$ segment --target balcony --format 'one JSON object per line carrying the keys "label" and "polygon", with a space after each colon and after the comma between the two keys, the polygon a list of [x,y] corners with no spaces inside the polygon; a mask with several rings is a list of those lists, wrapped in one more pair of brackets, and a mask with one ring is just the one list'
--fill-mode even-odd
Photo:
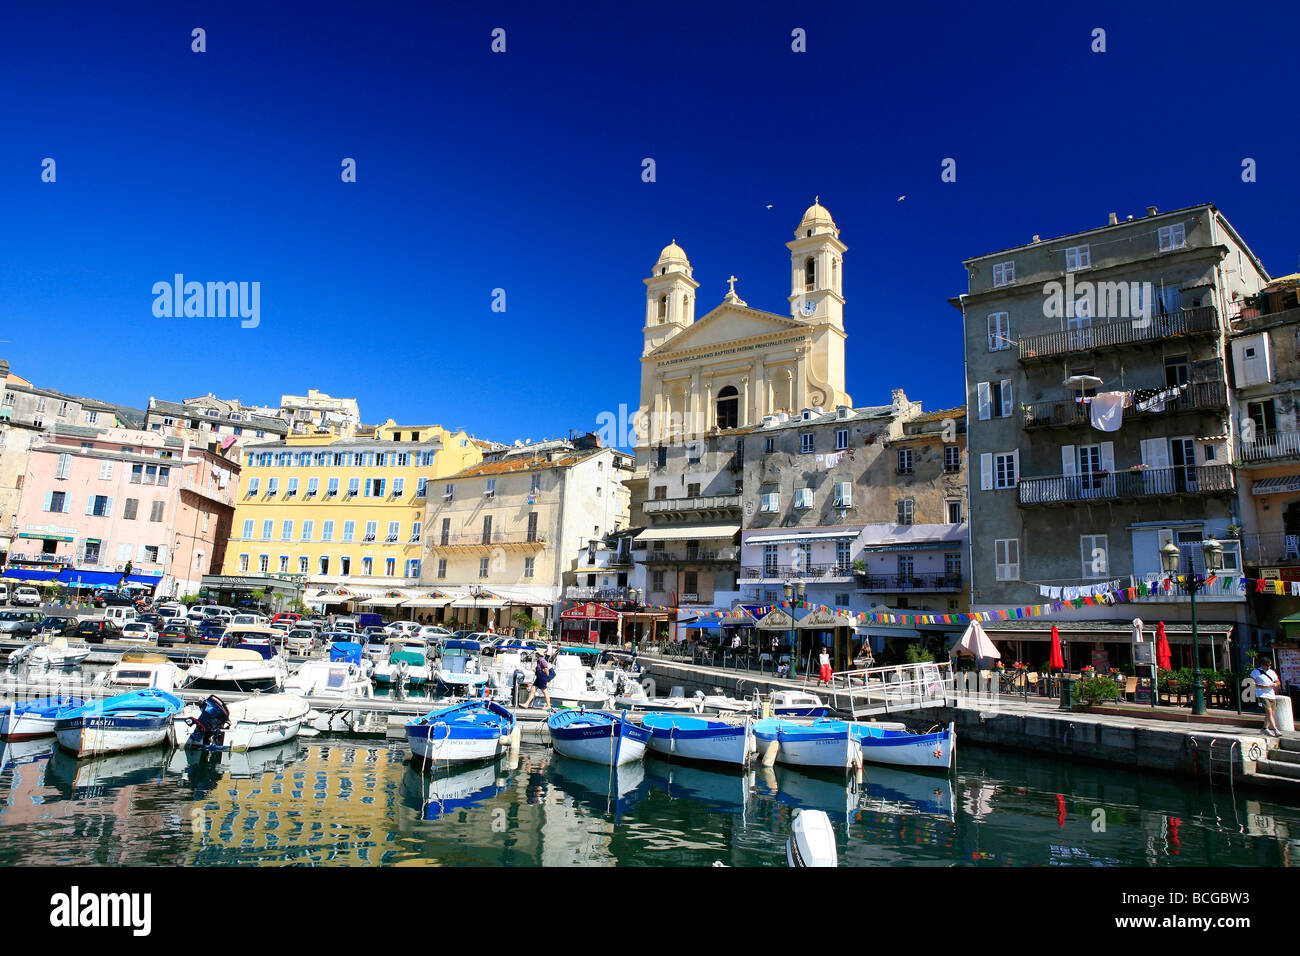
{"label": "balcony", "polygon": [[856,575],[859,592],[880,592],[961,591],[963,584],[963,577],[959,574],[929,573],[902,575],[860,573]]}
{"label": "balcony", "polygon": [[1215,335],[1220,330],[1216,307],[1208,306],[1179,312],[1140,318],[1095,322],[1089,327],[1025,337],[1019,340],[1019,357],[1021,362],[1040,360],[1082,352],[1091,352],[1134,345],[1158,343],[1169,339],[1192,335]]}
{"label": "balcony", "polygon": [[1267,565],[1300,564],[1300,533],[1272,532],[1243,535],[1241,541],[1243,562],[1247,565]]}
{"label": "balcony", "polygon": [[722,519],[738,516],[741,510],[741,496],[736,494],[646,500],[644,510],[647,515],[655,514],[664,516],[671,520],[676,517],[705,518],[717,518]]}
{"label": "balcony", "polygon": [[741,568],[741,580],[746,583],[753,583],[759,581],[782,582],[789,579],[809,581],[830,580],[850,581],[855,573],[851,565],[829,564],[788,564],[784,565],[767,563],[759,566],[745,566]]}
{"label": "balcony", "polygon": [[[1178,397],[1165,402],[1162,410],[1140,411],[1134,406],[1124,410],[1124,418],[1156,418],[1180,413],[1221,411],[1227,408],[1227,388],[1223,381],[1194,382]],[[1023,406],[1022,425],[1025,430],[1050,427],[1086,426],[1091,423],[1090,408],[1070,398],[1041,402]]]}
{"label": "balcony", "polygon": [[1274,431],[1264,433],[1253,442],[1240,442],[1240,457],[1247,465],[1273,462],[1294,459],[1300,456],[1300,432],[1288,431]]}
{"label": "balcony", "polygon": [[517,550],[536,550],[545,547],[546,541],[544,536],[522,532],[505,532],[451,535],[443,535],[431,546],[434,550],[445,551],[462,551],[469,552],[500,547]]}
{"label": "balcony", "polygon": [[584,586],[569,586],[564,589],[563,600],[610,602],[633,602],[633,597],[631,593],[633,589],[629,587],[609,587],[603,588]]}
{"label": "balcony", "polygon": [[642,560],[644,564],[706,564],[733,563],[739,560],[739,548],[734,546],[719,549],[687,548],[672,551],[660,550],[648,550]]}
{"label": "balcony", "polygon": [[1021,479],[1018,484],[1018,501],[1021,506],[1066,504],[1083,502],[1193,495],[1231,494],[1236,490],[1233,469],[1227,465],[1133,469],[1117,472]]}

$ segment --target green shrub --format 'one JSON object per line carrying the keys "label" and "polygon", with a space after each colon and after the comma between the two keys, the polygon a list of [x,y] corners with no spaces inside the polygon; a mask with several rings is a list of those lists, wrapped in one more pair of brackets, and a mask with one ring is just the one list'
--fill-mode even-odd
{"label": "green shrub", "polygon": [[1107,701],[1117,699],[1121,696],[1119,688],[1113,680],[1105,677],[1096,676],[1079,681],[1076,689],[1079,699],[1086,704],[1093,705]]}
{"label": "green shrub", "polygon": [[909,644],[905,653],[905,660],[907,664],[926,663],[930,663],[934,662],[934,656],[930,651],[922,648],[916,644]]}

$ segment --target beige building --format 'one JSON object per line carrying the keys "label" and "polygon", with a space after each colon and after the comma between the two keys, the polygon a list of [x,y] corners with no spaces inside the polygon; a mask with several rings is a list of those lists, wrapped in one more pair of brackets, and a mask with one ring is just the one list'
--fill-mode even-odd
{"label": "beige building", "polygon": [[544,617],[561,598],[565,572],[574,570],[580,548],[628,525],[628,495],[624,481],[631,470],[632,456],[600,445],[593,435],[570,441],[555,441],[510,447],[430,487],[425,523],[425,556],[420,583],[433,589],[428,617],[461,628],[506,630],[517,612]]}
{"label": "beige building", "polygon": [[359,406],[355,399],[335,398],[312,387],[306,396],[281,395],[280,415],[288,422],[295,433],[304,434],[319,431],[325,432],[341,429],[344,433],[360,424]]}

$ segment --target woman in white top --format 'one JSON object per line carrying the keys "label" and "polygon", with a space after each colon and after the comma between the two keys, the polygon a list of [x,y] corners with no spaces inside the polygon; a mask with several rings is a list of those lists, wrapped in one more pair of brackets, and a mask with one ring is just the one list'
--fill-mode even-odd
{"label": "woman in white top", "polygon": [[1280,687],[1280,679],[1272,669],[1272,658],[1260,655],[1257,659],[1257,667],[1252,672],[1251,677],[1255,684],[1256,697],[1263,707],[1266,721],[1265,735],[1280,737],[1275,718],[1276,689]]}
{"label": "woman in white top", "polygon": [[831,682],[832,672],[830,658],[827,649],[823,646],[819,659],[820,668],[819,683],[829,685]]}

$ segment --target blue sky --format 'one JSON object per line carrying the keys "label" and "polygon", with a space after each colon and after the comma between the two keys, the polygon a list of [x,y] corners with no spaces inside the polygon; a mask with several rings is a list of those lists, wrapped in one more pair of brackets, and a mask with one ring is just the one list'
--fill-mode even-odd
{"label": "blue sky", "polygon": [[[1299,135],[1292,117],[1295,13],[1185,2],[1168,18],[1158,5],[833,5],[469,5],[451,14],[427,4],[147,4],[8,7],[0,34],[0,143],[0,355],[35,383],[138,406],[208,392],[265,404],[311,387],[359,399],[364,419],[441,424],[505,442],[595,428],[599,413],[638,402],[645,278],[662,246],[675,237],[693,260],[701,313],[721,300],[731,273],[753,307],[788,312],[788,242],[803,210],[819,193],[845,239],[849,390],[858,404],[884,403],[896,386],[934,410],[962,402],[960,318],[945,300],[965,290],[962,258],[1104,224],[1107,217],[1215,201],[1274,275],[1300,269]],[[197,281],[260,281],[261,325],[243,330],[236,319],[154,318],[152,286],[179,273]],[[340,182],[342,158],[357,159],[357,183]],[[191,53],[191,28],[207,30],[207,53]],[[1258,182],[1241,182],[1242,158],[1258,161]],[[957,182],[939,181],[943,158],[957,160]],[[791,52],[792,29],[807,30],[807,53]],[[491,53],[491,30],[506,29],[506,53]],[[57,182],[41,183],[43,158],[56,159]],[[1090,52],[1095,27],[1106,29],[1106,53]],[[657,182],[641,181],[644,157],[656,160]],[[490,310],[495,288],[506,290],[506,313]]]}

